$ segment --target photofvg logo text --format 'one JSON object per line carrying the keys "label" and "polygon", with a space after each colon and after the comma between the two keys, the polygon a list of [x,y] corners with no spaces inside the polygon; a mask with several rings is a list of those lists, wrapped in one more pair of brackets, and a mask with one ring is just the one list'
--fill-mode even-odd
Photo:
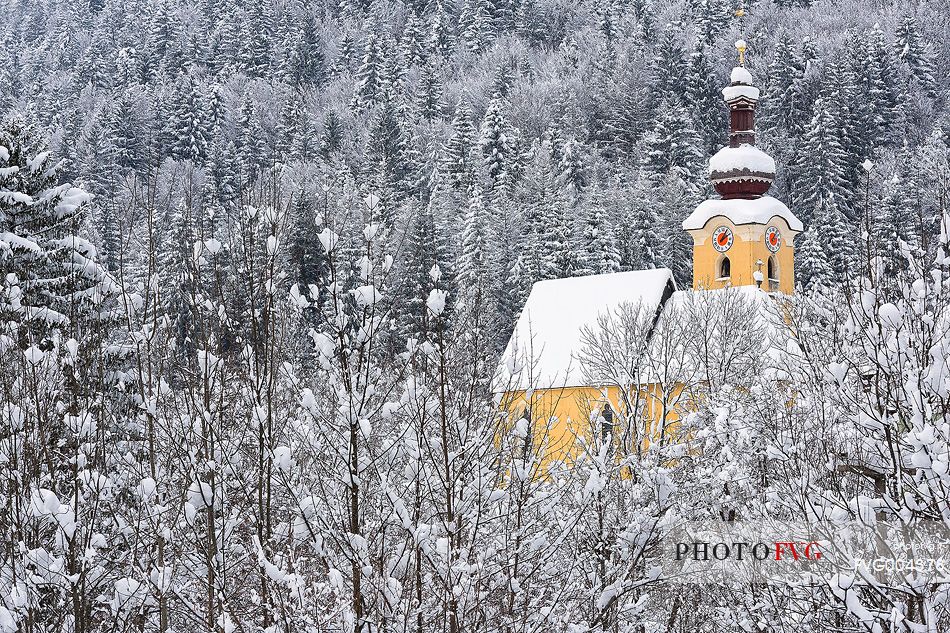
{"label": "photofvg logo text", "polygon": [[888,582],[911,569],[932,583],[950,583],[946,561],[950,560],[950,528],[938,522],[923,522],[910,526],[898,523],[825,522],[801,523],[762,519],[755,521],[710,522],[687,522],[670,526],[654,541],[657,547],[648,553],[648,560],[658,567],[660,576],[671,582],[694,584],[722,584],[727,585],[798,582],[831,579],[842,573]]}
{"label": "photofvg logo text", "polygon": [[689,558],[694,561],[725,561],[731,559],[738,561],[750,559],[758,561],[774,560],[783,561],[818,560],[822,559],[821,542],[813,541],[731,542],[694,542],[678,542],[675,546],[675,555],[677,562]]}

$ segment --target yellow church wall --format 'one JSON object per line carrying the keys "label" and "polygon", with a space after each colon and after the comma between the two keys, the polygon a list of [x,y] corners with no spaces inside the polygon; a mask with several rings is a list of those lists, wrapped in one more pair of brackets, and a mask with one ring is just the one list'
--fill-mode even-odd
{"label": "yellow church wall", "polygon": [[[709,220],[703,228],[689,231],[693,238],[693,289],[716,289],[731,286],[757,285],[752,274],[759,269],[767,278],[767,265],[769,257],[773,256],[777,265],[778,285],[771,284],[768,279],[763,280],[762,289],[769,291],[778,291],[791,295],[795,288],[794,268],[794,240],[795,234],[782,217],[774,216],[768,225],[756,224],[735,225],[725,216],[715,216]],[[723,253],[716,250],[712,241],[712,235],[719,226],[727,226],[733,231],[734,241],[730,249]],[[765,232],[769,226],[776,226],[781,234],[781,247],[775,255],[769,251],[765,242]],[[717,275],[724,256],[730,259],[730,275],[727,279]],[[756,263],[759,259],[763,262],[760,270]]]}
{"label": "yellow church wall", "polygon": [[[508,414],[509,425],[513,426],[526,412],[530,412],[531,444],[541,456],[541,468],[553,461],[573,462],[583,453],[585,444],[599,446],[601,429],[598,420],[591,420],[593,411],[601,409],[608,401],[613,412],[611,440],[623,454],[644,452],[652,442],[667,441],[675,435],[677,423],[686,407],[682,386],[676,385],[665,392],[659,384],[650,384],[635,388],[624,398],[618,386],[590,387],[586,386],[506,392],[500,407]],[[632,416],[625,412],[635,409],[641,412]]]}

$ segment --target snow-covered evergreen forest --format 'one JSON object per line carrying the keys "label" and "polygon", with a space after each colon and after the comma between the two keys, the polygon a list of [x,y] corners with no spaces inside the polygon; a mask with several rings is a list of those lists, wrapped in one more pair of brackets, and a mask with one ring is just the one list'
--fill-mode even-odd
{"label": "snow-covered evergreen forest", "polygon": [[[903,522],[950,521],[950,260],[946,224],[950,177],[950,14],[944,0],[580,0],[354,0],[306,2],[267,0],[13,0],[4,4],[0,87],[0,633],[128,631],[434,632],[950,631],[950,591],[924,573],[884,586],[852,570],[808,583],[727,588],[671,585],[648,564],[650,544],[678,518],[819,517],[838,520],[871,514]],[[792,311],[772,325],[784,330],[781,349],[766,350],[740,294],[710,301],[666,322],[658,346],[636,362],[668,367],[673,348],[701,360],[699,373],[676,381],[702,393],[697,408],[659,443],[622,455],[610,433],[583,438],[577,463],[544,465],[544,436],[500,413],[491,378],[531,284],[542,279],[663,266],[690,287],[691,241],[679,224],[707,196],[706,160],[727,141],[727,112],[721,100],[740,36],[748,41],[747,65],[761,88],[756,139],[779,163],[773,193],[806,223],[796,251],[799,291]],[[620,318],[589,356],[605,366],[622,358],[639,322]],[[636,410],[611,420],[618,436],[644,424]]]}

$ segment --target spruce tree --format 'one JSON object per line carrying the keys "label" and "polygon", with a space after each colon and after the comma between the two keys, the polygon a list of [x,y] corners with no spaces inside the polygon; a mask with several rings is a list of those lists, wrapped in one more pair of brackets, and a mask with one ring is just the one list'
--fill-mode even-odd
{"label": "spruce tree", "polygon": [[193,312],[195,296],[199,293],[198,282],[192,259],[192,247],[199,233],[191,213],[182,200],[169,214],[162,234],[163,238],[158,249],[159,278],[161,289],[162,311],[171,323],[176,354],[183,366],[187,366],[187,360],[194,351],[193,332],[195,317]]}
{"label": "spruce tree", "polygon": [[435,7],[429,22],[427,48],[430,55],[440,59],[449,59],[455,47],[455,33],[453,27],[454,22],[446,9],[444,0],[436,0]]}
{"label": "spruce tree", "polygon": [[726,143],[725,128],[722,124],[723,112],[719,81],[715,76],[714,69],[705,47],[701,42],[697,41],[693,51],[690,55],[687,69],[685,102],[693,118],[695,128],[702,131],[703,142],[701,147],[711,154]]}
{"label": "spruce tree", "polygon": [[733,16],[734,4],[728,0],[696,0],[691,3],[699,37],[704,44],[713,44],[721,33],[727,28]]}
{"label": "spruce tree", "polygon": [[299,127],[302,117],[300,102],[297,95],[293,94],[287,98],[281,111],[276,130],[276,144],[275,148],[277,155],[284,161],[293,160],[292,152],[296,145],[299,133]]}
{"label": "spruce tree", "polygon": [[224,144],[224,139],[218,138],[212,146],[210,164],[210,176],[212,180],[219,204],[227,207],[235,202],[240,196],[242,185],[242,168],[236,144],[231,140]]}
{"label": "spruce tree", "polygon": [[84,150],[78,157],[75,166],[80,181],[89,192],[97,196],[114,197],[118,186],[119,170],[117,156],[117,151],[109,135],[108,125],[111,114],[107,110],[99,114],[94,114],[91,122],[83,131],[79,144]]}
{"label": "spruce tree", "polygon": [[463,220],[460,249],[456,265],[458,286],[461,294],[469,303],[469,308],[476,309],[478,301],[487,299],[489,293],[482,293],[491,284],[496,258],[493,254],[495,243],[490,215],[481,192],[477,186],[473,186],[470,193],[470,201]]}
{"label": "spruce tree", "polygon": [[94,246],[82,236],[82,210],[91,198],[88,193],[59,180],[60,165],[50,155],[34,126],[20,118],[7,118],[0,126],[0,254],[0,320],[9,325],[22,324],[14,333],[21,345],[48,348],[69,337],[92,336],[92,332],[107,325],[109,299],[115,297],[118,289],[114,281],[97,261],[98,255]]}
{"label": "spruce tree", "polygon": [[325,116],[323,124],[323,130],[320,137],[319,154],[324,160],[328,160],[332,156],[341,150],[343,139],[343,124],[338,114],[333,110],[328,110]]}
{"label": "spruce tree", "polygon": [[620,262],[620,270],[635,270],[656,268],[660,260],[658,231],[659,223],[652,203],[636,204],[630,214],[630,222],[621,229]]}
{"label": "spruce tree", "polygon": [[212,142],[222,134],[222,128],[225,123],[227,115],[227,109],[222,91],[221,85],[217,83],[212,83],[207,89],[204,99],[204,107],[207,119],[207,127]]}
{"label": "spruce tree", "polygon": [[644,135],[653,123],[656,115],[652,101],[653,95],[652,91],[643,85],[630,73],[623,73],[616,81],[605,69],[597,74],[598,90],[601,95],[593,105],[593,111],[589,113],[589,124],[592,130],[590,139],[598,143],[604,156],[612,160],[622,157],[624,161],[635,162],[642,151],[642,143]]}
{"label": "spruce tree", "polygon": [[660,114],[652,130],[645,140],[646,148],[643,165],[646,171],[657,176],[673,175],[696,190],[703,185],[704,168],[703,163],[702,142],[693,125],[689,111],[678,99],[674,98],[663,102],[660,107]]}
{"label": "spruce tree", "polygon": [[913,75],[928,94],[934,94],[936,89],[936,82],[934,78],[934,64],[933,55],[929,47],[925,43],[917,22],[913,15],[905,15],[901,20],[895,32],[895,43],[898,59],[907,65]]}
{"label": "spruce tree", "polygon": [[364,47],[364,52],[359,66],[355,74],[356,86],[353,99],[350,106],[358,110],[364,109],[371,104],[382,99],[386,85],[384,66],[384,57],[380,38],[371,24]]}
{"label": "spruce tree", "polygon": [[491,20],[492,32],[497,36],[501,36],[514,30],[518,22],[518,17],[517,13],[521,3],[516,0],[488,0],[488,10]]}
{"label": "spruce tree", "polygon": [[85,149],[76,166],[83,188],[93,194],[93,199],[86,210],[92,219],[92,227],[98,235],[100,258],[110,271],[118,270],[122,245],[122,239],[119,212],[121,204],[119,195],[122,173],[118,160],[118,151],[109,134],[109,125],[114,115],[107,110],[100,115],[95,115],[91,124],[84,132],[81,144]]}
{"label": "spruce tree", "polygon": [[899,101],[891,49],[888,47],[885,35],[879,25],[875,24],[867,34],[868,64],[873,66],[874,70],[878,74],[881,91],[880,107],[885,119],[889,117],[893,118],[899,111]]}
{"label": "spruce tree", "polygon": [[495,68],[490,90],[491,94],[506,98],[509,96],[511,89],[515,84],[517,67],[514,59],[510,57],[502,60]]}
{"label": "spruce tree", "polygon": [[496,95],[491,101],[482,122],[479,143],[484,158],[483,163],[485,167],[489,181],[489,189],[493,194],[509,187],[513,180],[517,169],[517,147],[513,129],[508,121],[506,113],[506,101],[500,96]]}
{"label": "spruce tree", "polygon": [[323,86],[327,80],[328,72],[322,42],[319,36],[318,25],[314,18],[308,15],[304,19],[291,52],[288,73],[290,82],[294,85],[307,86]]}
{"label": "spruce tree", "polygon": [[412,183],[412,165],[409,159],[409,148],[408,137],[395,105],[388,102],[383,105],[374,118],[370,128],[367,140],[367,150],[366,175],[372,184],[373,190],[381,199],[381,209],[387,225],[393,220],[392,211],[395,204],[402,199]]}
{"label": "spruce tree", "polygon": [[325,288],[329,283],[330,262],[326,251],[320,243],[315,218],[316,208],[312,200],[301,191],[296,197],[291,210],[291,224],[293,228],[289,235],[290,242],[287,249],[288,265],[290,272],[289,284],[297,284],[300,293],[312,301],[322,302],[327,298],[319,296],[319,289],[315,294],[312,288]]}
{"label": "spruce tree", "polygon": [[802,102],[800,84],[804,77],[805,69],[804,62],[795,50],[790,39],[786,34],[779,38],[771,61],[768,66],[764,89],[759,107],[762,122],[766,128],[774,129],[778,128],[796,133],[803,129],[812,116],[808,104]]}
{"label": "spruce tree", "polygon": [[910,192],[919,189],[915,182],[917,171],[914,167],[916,152],[905,145],[896,160],[898,167],[890,180],[883,185],[883,190],[879,204],[872,207],[873,223],[872,229],[873,243],[879,247],[875,255],[883,257],[888,273],[895,273],[905,263],[899,245],[902,241],[914,254],[919,254],[922,244],[921,228],[924,222],[923,211],[919,203]]}
{"label": "spruce tree", "polygon": [[854,264],[853,236],[857,233],[856,227],[851,224],[831,196],[823,196],[819,200],[812,219],[807,228],[805,237],[796,254],[798,276],[803,286],[808,287],[816,285],[825,286],[837,285],[854,275],[857,269]]}
{"label": "spruce tree", "polygon": [[330,70],[330,75],[335,76],[348,75],[353,69],[358,56],[357,49],[357,45],[351,33],[346,31],[343,36],[339,45],[339,53]]}
{"label": "spruce tree", "polygon": [[403,104],[409,92],[407,78],[409,69],[399,52],[396,42],[391,33],[385,32],[381,38],[381,49],[384,55],[382,68],[381,83],[382,88],[381,95],[382,100]]}
{"label": "spruce tree", "polygon": [[[209,35],[207,43],[207,67],[210,72],[216,74],[228,69],[238,69],[239,65],[237,44],[240,40],[239,19],[236,15],[234,7],[221,10],[218,20],[209,19]],[[218,2],[206,2],[201,11],[202,15],[214,15],[214,7],[218,6]]]}
{"label": "spruce tree", "polygon": [[476,131],[473,122],[473,114],[466,102],[462,101],[458,104],[452,123],[452,132],[442,151],[441,171],[453,188],[457,190],[466,191],[473,185],[476,166],[476,160],[474,153]]}
{"label": "spruce tree", "polygon": [[496,346],[499,350],[503,350],[506,344],[530,293],[533,284],[538,278],[535,272],[536,267],[531,261],[533,254],[520,248],[512,254],[510,263],[503,268],[508,271],[503,283],[499,285],[497,303],[498,307],[498,325]]}
{"label": "spruce tree", "polygon": [[578,267],[578,256],[573,238],[574,234],[563,185],[557,175],[557,165],[553,163],[550,148],[536,141],[523,184],[519,189],[518,198],[526,208],[522,249],[531,256],[526,264],[532,276],[531,282],[543,279],[568,277],[574,275]]}
{"label": "spruce tree", "polygon": [[174,119],[172,123],[172,135],[175,140],[172,146],[172,157],[182,160],[190,160],[197,165],[203,165],[209,150],[211,133],[209,117],[205,107],[205,103],[198,84],[191,75],[187,74],[179,81],[177,93],[178,98],[174,113]]}
{"label": "spruce tree", "polygon": [[[430,290],[434,288],[444,289],[447,283],[446,274],[451,263],[446,252],[444,239],[438,230],[431,207],[413,204],[410,229],[407,235],[404,268],[403,267],[401,296],[405,298],[405,306],[401,313],[401,328],[404,339],[413,338],[421,340],[428,336],[431,325],[427,304],[427,300]],[[451,316],[450,301],[447,305],[445,316]],[[434,275],[433,268],[437,266],[439,273]]]}
{"label": "spruce tree", "polygon": [[470,200],[463,221],[460,246],[455,266],[456,273],[455,284],[458,290],[457,302],[454,313],[455,329],[465,351],[465,358],[472,359],[471,373],[475,376],[487,376],[491,374],[487,369],[492,361],[497,327],[498,311],[497,305],[499,282],[497,275],[499,268],[499,254],[491,216],[479,189],[474,186],[470,193]]}
{"label": "spruce tree", "polygon": [[847,129],[845,106],[841,101],[840,92],[832,79],[817,106],[815,114],[803,140],[800,172],[801,176],[794,191],[799,197],[801,212],[804,221],[808,222],[815,218],[819,207],[827,201],[850,216],[852,212],[853,191],[849,188],[855,167],[843,146],[842,131]]}
{"label": "spruce tree", "polygon": [[655,205],[655,225],[643,227],[645,231],[652,231],[655,235],[654,259],[653,264],[657,267],[666,267],[672,271],[677,284],[686,287],[691,283],[692,275],[691,240],[689,234],[682,229],[682,210],[693,208],[699,203],[699,196],[695,188],[676,175],[671,174],[664,176],[652,175],[649,181],[652,187],[649,195],[650,204]]}
{"label": "spruce tree", "polygon": [[263,136],[263,131],[252,101],[248,98],[244,98],[238,120],[238,134],[236,142],[241,168],[243,182],[249,184],[254,180],[258,171],[268,160],[268,154]]}
{"label": "spruce tree", "polygon": [[855,235],[860,235],[857,222],[850,221],[846,216],[841,207],[829,196],[824,196],[816,215],[820,220],[820,242],[823,248],[825,259],[829,264],[833,278],[840,281],[848,278],[861,268],[853,266],[855,262]]}
{"label": "spruce tree", "polygon": [[849,124],[852,146],[851,152],[858,156],[868,157],[886,142],[890,115],[882,109],[886,87],[879,62],[868,43],[855,34],[849,40],[848,50],[852,53],[851,62],[847,68],[842,69],[838,66],[831,67],[838,75],[835,79],[848,106]]}
{"label": "spruce tree", "polygon": [[119,97],[111,109],[108,123],[109,133],[116,152],[116,164],[124,171],[136,171],[142,166],[145,147],[145,132],[142,128],[142,124],[135,109],[135,100],[130,91],[126,90]]}
{"label": "spruce tree", "polygon": [[603,0],[596,3],[595,8],[597,16],[597,27],[608,45],[612,46],[617,38],[619,29],[619,23],[621,19],[619,3],[613,0]]}
{"label": "spruce tree", "polygon": [[[847,157],[846,183],[845,187],[850,191],[856,191],[859,173],[857,166],[872,153],[875,141],[874,134],[875,120],[874,113],[863,96],[864,91],[861,80],[854,68],[846,60],[836,61],[828,66],[830,73],[825,82],[827,86],[823,87],[823,94],[828,95],[828,99],[835,102],[837,114],[840,122],[839,134],[842,146]],[[833,84],[833,90],[827,89]]]}
{"label": "spruce tree", "polygon": [[578,141],[572,137],[563,144],[558,161],[559,177],[567,191],[570,198],[575,201],[579,200],[580,196],[586,189],[589,181],[588,169],[584,157],[589,155],[589,151]]}
{"label": "spruce tree", "polygon": [[459,18],[459,32],[467,50],[474,55],[478,55],[486,50],[495,36],[488,0],[464,0],[461,14]]}
{"label": "spruce tree", "polygon": [[617,272],[621,269],[621,256],[617,241],[616,222],[612,221],[604,204],[604,196],[599,190],[589,199],[583,207],[585,213],[581,236],[580,255],[581,262],[577,274],[582,275],[603,274]]}
{"label": "spruce tree", "polygon": [[302,103],[300,108],[296,133],[294,141],[290,149],[290,155],[299,160],[307,161],[312,160],[319,155],[320,141],[316,119],[306,111]]}
{"label": "spruce tree", "polygon": [[813,286],[827,285],[832,276],[831,269],[825,258],[824,251],[820,242],[819,234],[816,227],[811,230],[807,230],[797,246],[795,255],[797,283],[804,288],[809,288]]}
{"label": "spruce tree", "polygon": [[400,42],[400,47],[403,58],[407,66],[411,67],[417,65],[421,66],[427,57],[427,44],[425,40],[426,35],[425,24],[425,20],[415,11],[410,11],[404,27]]}
{"label": "spruce tree", "polygon": [[686,92],[686,88],[684,68],[687,68],[686,54],[680,42],[678,32],[669,24],[658,41],[653,61],[653,79],[652,86],[658,103],[665,99],[681,98]]}
{"label": "spruce tree", "polygon": [[523,294],[523,299],[527,297],[527,293],[533,283],[543,278],[546,266],[545,241],[545,234],[548,229],[547,223],[549,219],[545,208],[547,202],[544,198],[543,181],[540,187],[536,186],[528,189],[523,196],[523,206],[513,256],[514,264],[509,273],[509,280],[517,294]]}
{"label": "spruce tree", "polygon": [[886,192],[874,210],[872,230],[872,244],[877,247],[871,253],[876,257],[880,257],[883,261],[886,274],[893,275],[898,269],[900,262],[900,249],[896,247],[901,239],[906,241],[908,231],[904,225],[910,206],[904,196],[900,183],[896,178],[889,185]]}
{"label": "spruce tree", "polygon": [[422,68],[416,93],[415,105],[419,116],[426,120],[440,119],[443,115],[445,106],[443,99],[443,86],[440,69],[431,64],[425,64]]}
{"label": "spruce tree", "polygon": [[253,0],[244,12],[245,18],[240,56],[241,64],[244,71],[252,77],[266,77],[271,67],[274,31],[273,18],[270,9],[271,5],[263,0]]}
{"label": "spruce tree", "polygon": [[547,204],[542,210],[545,220],[545,230],[543,234],[541,278],[547,279],[571,277],[577,274],[580,264],[575,241],[573,237],[574,231],[564,198],[563,193],[555,183],[552,195]]}
{"label": "spruce tree", "polygon": [[[149,58],[155,61],[155,66],[147,69],[146,73],[156,72],[161,68],[168,66],[172,56],[171,53],[176,45],[175,41],[178,35],[167,5],[160,2],[149,26],[148,43]],[[169,68],[171,72],[177,68]]]}
{"label": "spruce tree", "polygon": [[621,270],[634,270],[656,268],[659,260],[660,245],[659,228],[661,224],[658,214],[650,175],[642,172],[636,173],[631,185],[625,185],[617,175],[611,179],[609,187],[604,195],[614,200],[632,200],[630,205],[624,205],[620,212],[621,217],[619,238],[620,264]]}

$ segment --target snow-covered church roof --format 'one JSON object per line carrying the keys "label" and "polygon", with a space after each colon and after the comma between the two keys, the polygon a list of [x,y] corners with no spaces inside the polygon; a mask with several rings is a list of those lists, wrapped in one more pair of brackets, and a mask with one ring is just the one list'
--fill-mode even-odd
{"label": "snow-covered church roof", "polygon": [[584,372],[578,357],[583,348],[582,334],[585,327],[595,328],[599,316],[614,313],[623,304],[640,304],[641,309],[656,311],[676,289],[670,269],[654,269],[540,281],[534,284],[501,361],[495,384],[498,392],[586,385]]}
{"label": "snow-covered church roof", "polygon": [[741,98],[754,102],[758,100],[760,95],[759,89],[755,87],[753,78],[750,72],[745,68],[740,66],[732,69],[730,76],[730,85],[724,88],[722,92],[724,100],[728,102]]}
{"label": "snow-covered church roof", "polygon": [[730,80],[731,84],[736,85],[740,84],[745,85],[754,85],[754,81],[752,75],[745,67],[737,66],[732,69],[730,75]]}
{"label": "snow-covered church roof", "polygon": [[767,224],[775,217],[779,217],[785,220],[791,230],[799,232],[803,230],[803,224],[788,208],[784,203],[770,196],[765,195],[754,199],[711,199],[703,202],[683,221],[682,226],[684,230],[691,230],[702,229],[711,218],[718,216],[725,216],[736,225],[749,224]]}
{"label": "snow-covered church roof", "polygon": [[737,147],[725,146],[712,156],[709,162],[709,176],[712,181],[748,178],[766,178],[770,180],[776,175],[776,164],[773,158],[754,145],[742,144]]}
{"label": "snow-covered church roof", "polygon": [[[629,345],[630,337],[644,331],[644,340],[633,344],[645,349],[649,343],[650,331],[655,336],[665,335],[663,328],[653,329],[664,319],[676,314],[673,318],[703,321],[702,331],[709,335],[715,328],[729,327],[727,323],[710,317],[718,312],[720,318],[735,319],[731,330],[716,330],[716,336],[725,341],[754,336],[761,346],[764,362],[775,361],[769,355],[783,348],[774,344],[780,336],[774,324],[781,323],[780,309],[767,292],[753,286],[732,287],[698,292],[693,290],[676,290],[671,272],[667,268],[542,281],[534,285],[496,372],[494,387],[496,393],[576,387],[604,387],[614,379],[595,376],[597,370],[585,364],[584,359],[599,352],[589,348],[583,333],[588,328],[597,342],[601,340],[598,319],[602,316],[613,317],[617,345]],[[626,313],[645,319],[643,324],[635,325],[616,319],[625,303],[638,306],[638,310]],[[682,372],[699,371],[688,354],[682,358]],[[640,380],[653,382],[651,367],[642,366]]]}

